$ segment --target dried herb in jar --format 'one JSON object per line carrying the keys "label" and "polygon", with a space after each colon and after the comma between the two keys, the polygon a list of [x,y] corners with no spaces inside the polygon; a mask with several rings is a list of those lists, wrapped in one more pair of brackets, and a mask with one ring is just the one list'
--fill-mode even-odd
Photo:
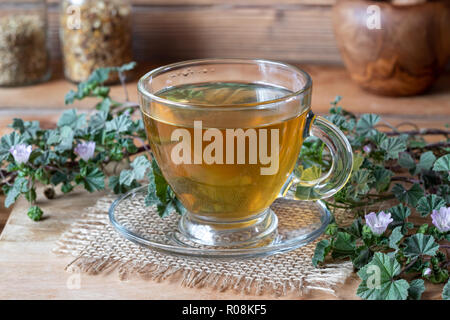
{"label": "dried herb in jar", "polygon": [[[60,34],[62,45],[64,61],[65,77],[74,82],[85,81],[94,70],[101,67],[110,67],[124,64],[132,60],[131,37],[131,7],[128,1],[118,0],[96,1],[89,0],[83,1],[63,0],[62,5]],[[118,81],[118,75],[111,75],[109,83]]]}
{"label": "dried herb in jar", "polygon": [[47,49],[46,28],[46,23],[39,14],[16,14],[0,17],[0,86],[11,86],[31,84],[44,80],[49,76],[49,58]]}

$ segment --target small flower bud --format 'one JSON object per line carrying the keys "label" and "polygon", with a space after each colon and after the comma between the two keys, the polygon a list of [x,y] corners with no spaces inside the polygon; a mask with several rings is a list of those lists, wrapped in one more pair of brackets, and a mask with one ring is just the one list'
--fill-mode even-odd
{"label": "small flower bud", "polygon": [[430,276],[432,272],[431,268],[426,268],[423,270],[423,274],[421,275],[426,276]]}
{"label": "small flower bud", "polygon": [[368,153],[372,152],[370,151],[372,150],[370,145],[365,145],[363,148],[364,152]]}

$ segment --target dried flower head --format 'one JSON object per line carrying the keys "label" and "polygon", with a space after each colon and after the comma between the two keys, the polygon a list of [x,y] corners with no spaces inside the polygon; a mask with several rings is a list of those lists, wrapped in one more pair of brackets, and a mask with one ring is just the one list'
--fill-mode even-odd
{"label": "dried flower head", "polygon": [[[73,81],[78,82],[87,80],[92,72],[99,67],[110,66],[119,66],[132,60],[132,43],[131,21],[132,17],[130,4],[126,1],[83,1],[78,5],[80,14],[79,21],[83,22],[80,24],[73,23],[73,15],[70,9],[74,2],[70,0],[64,0],[60,2],[62,7],[61,24],[61,29],[62,51],[64,58],[64,69],[66,77]],[[119,80],[117,73],[113,73],[105,83],[111,83]]]}
{"label": "dried flower head", "polygon": [[74,149],[75,153],[79,155],[84,161],[88,161],[90,159],[94,156],[95,146],[96,148],[96,143],[92,141],[88,142],[84,142],[77,144],[76,148]]}
{"label": "dried flower head", "polygon": [[435,210],[434,209],[431,215],[432,221],[432,222],[437,229],[441,232],[446,232],[450,231],[450,207],[441,207],[439,211]]}
{"label": "dried flower head", "polygon": [[48,74],[48,56],[46,36],[46,25],[44,20],[39,14],[7,14],[0,17],[0,85],[5,86],[9,86],[22,85],[36,82],[45,79]]}
{"label": "dried flower head", "polygon": [[379,235],[380,235],[384,233],[388,226],[393,220],[390,213],[386,213],[382,211],[377,215],[375,212],[368,213],[370,214],[365,215],[366,224],[371,230],[374,234]]}
{"label": "dried flower head", "polygon": [[22,144],[18,144],[18,145],[11,147],[10,152],[13,156],[16,163],[19,164],[26,163],[29,159],[30,155],[32,151],[32,146],[30,145]]}

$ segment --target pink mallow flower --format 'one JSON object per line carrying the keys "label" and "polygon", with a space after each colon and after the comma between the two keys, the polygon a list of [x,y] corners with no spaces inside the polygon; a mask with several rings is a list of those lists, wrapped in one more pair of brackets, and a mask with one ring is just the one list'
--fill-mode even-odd
{"label": "pink mallow flower", "polygon": [[371,230],[374,234],[379,235],[380,235],[384,233],[388,226],[393,220],[390,213],[386,213],[382,211],[377,215],[375,212],[368,213],[370,214],[365,215],[366,224]]}
{"label": "pink mallow flower", "polygon": [[16,163],[19,164],[26,163],[29,159],[30,155],[32,151],[32,146],[30,145],[23,144],[19,144],[10,148],[10,152],[13,156]]}
{"label": "pink mallow flower", "polygon": [[437,229],[441,232],[446,232],[450,231],[450,207],[441,207],[439,211],[435,210],[434,209],[431,215],[432,221],[432,222]]}
{"label": "pink mallow flower", "polygon": [[84,142],[77,144],[77,145],[74,150],[76,154],[78,154],[84,161],[88,161],[90,159],[94,156],[95,146],[96,148],[96,143],[91,141],[92,142]]}

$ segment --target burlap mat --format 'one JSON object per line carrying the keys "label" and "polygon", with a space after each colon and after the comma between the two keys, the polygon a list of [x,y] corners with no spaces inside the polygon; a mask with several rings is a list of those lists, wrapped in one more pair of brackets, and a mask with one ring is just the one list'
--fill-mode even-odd
{"label": "burlap mat", "polygon": [[[100,274],[118,270],[119,278],[124,279],[138,275],[145,279],[150,279],[158,281],[171,280],[179,281],[181,286],[194,287],[211,287],[221,291],[229,289],[248,294],[271,294],[278,296],[294,292],[300,296],[312,289],[321,290],[334,294],[334,289],[338,284],[343,283],[353,270],[351,262],[329,264],[321,268],[315,268],[311,262],[317,240],[310,244],[290,252],[262,258],[233,260],[219,260],[173,256],[142,247],[120,236],[110,224],[108,217],[108,210],[114,199],[111,195],[100,199],[95,206],[86,209],[80,220],[72,225],[69,230],[63,234],[58,242],[54,252],[58,254],[71,255],[76,258],[65,268],[69,272],[81,272],[91,274]],[[337,221],[344,224],[352,218],[347,212],[335,213]]]}

